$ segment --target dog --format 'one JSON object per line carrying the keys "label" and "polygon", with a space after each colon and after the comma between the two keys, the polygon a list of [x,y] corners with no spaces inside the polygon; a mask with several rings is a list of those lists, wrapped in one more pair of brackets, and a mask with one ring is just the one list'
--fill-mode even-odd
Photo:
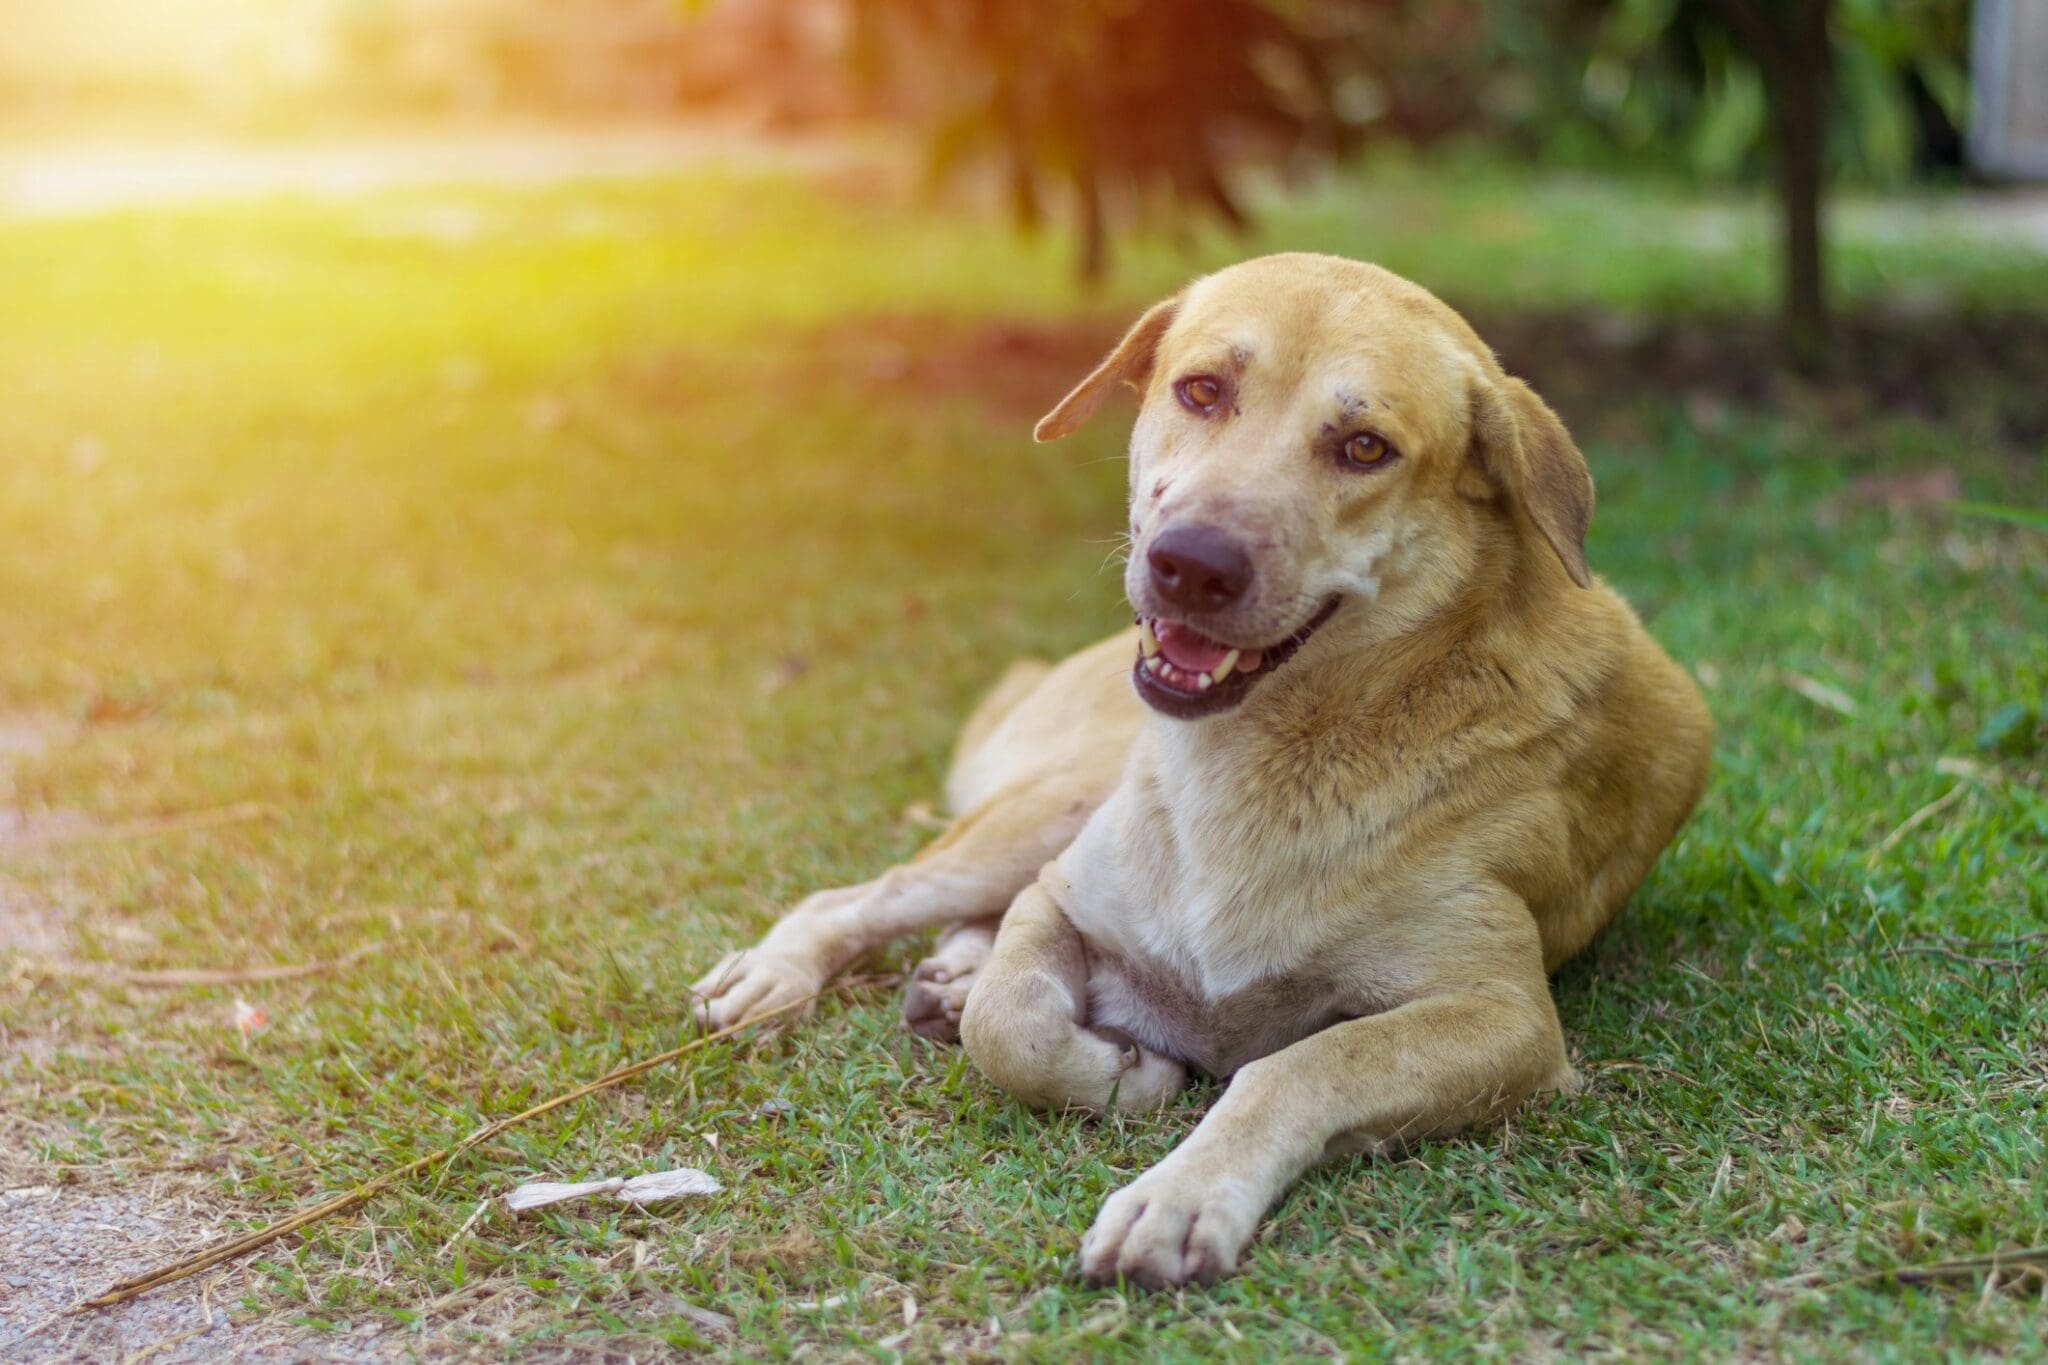
{"label": "dog", "polygon": [[1264,1213],[1311,1164],[1340,1152],[1382,1151],[1498,1118],[1530,1096],[1575,1085],[1548,978],[1617,914],[1696,804],[1707,778],[1713,726],[1699,692],[1585,562],[1593,479],[1565,427],[1446,304],[1390,271],[1338,257],[1284,253],[1203,277],[1150,309],[1035,429],[1040,441],[1070,434],[1124,384],[1141,399],[1130,443],[1130,542],[1125,585],[1137,625],[1056,665],[1017,665],[964,727],[946,789],[956,822],[917,858],[871,883],[815,895],[699,982],[704,1020],[718,1027],[801,1001],[862,952],[923,926],[950,925],[905,991],[905,1017],[920,1033],[959,1038],[986,1078],[1033,1107],[1138,1110],[1165,1105],[1197,1070],[1229,1084],[1178,1149],[1107,1200],[1080,1248],[1086,1278],[1166,1287],[1230,1274]]}

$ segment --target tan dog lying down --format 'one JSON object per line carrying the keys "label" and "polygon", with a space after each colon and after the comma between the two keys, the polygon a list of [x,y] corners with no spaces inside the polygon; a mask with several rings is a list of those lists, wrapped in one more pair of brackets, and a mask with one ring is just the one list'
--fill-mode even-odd
{"label": "tan dog lying down", "polygon": [[1108,1200],[1081,1247],[1085,1274],[1161,1286],[1229,1273],[1265,1209],[1311,1164],[1331,1153],[1384,1147],[1482,1122],[1573,1078],[1547,978],[1617,913],[1696,802],[1707,774],[1712,724],[1695,689],[1584,562],[1594,492],[1584,460],[1554,414],[1440,300],[1382,269],[1332,257],[1282,254],[1221,271],[1148,310],[1099,368],[1038,425],[1040,440],[1070,433],[1122,382],[1143,397],[1130,448],[1132,549],[1125,586],[1141,625],[1052,667],[1020,664],[967,724],[947,789],[958,821],[921,856],[870,884],[813,896],[698,986],[719,1026],[802,997],[867,949],[925,925],[960,922],[916,973],[905,1012],[920,1032],[959,1034],[987,1077],[1035,1107],[1159,1107],[1195,1068],[1231,1083],[1177,1151]]}

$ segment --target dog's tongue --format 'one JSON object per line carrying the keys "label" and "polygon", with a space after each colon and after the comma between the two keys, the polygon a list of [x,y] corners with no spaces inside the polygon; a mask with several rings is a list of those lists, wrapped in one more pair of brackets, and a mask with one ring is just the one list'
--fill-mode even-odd
{"label": "dog's tongue", "polygon": [[1182,623],[1161,621],[1156,623],[1155,632],[1162,652],[1168,661],[1178,668],[1193,674],[1213,673],[1230,652],[1230,647],[1210,639]]}

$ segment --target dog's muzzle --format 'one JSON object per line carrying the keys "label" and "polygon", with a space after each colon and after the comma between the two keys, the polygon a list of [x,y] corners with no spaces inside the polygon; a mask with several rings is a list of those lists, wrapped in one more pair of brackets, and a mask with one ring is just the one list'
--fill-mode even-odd
{"label": "dog's muzzle", "polygon": [[1221,713],[1238,705],[1257,684],[1287,662],[1342,605],[1342,597],[1331,598],[1305,625],[1275,644],[1257,647],[1234,646],[1207,636],[1181,621],[1139,616],[1139,656],[1134,666],[1134,683],[1141,698],[1154,709],[1175,719],[1196,719]]}

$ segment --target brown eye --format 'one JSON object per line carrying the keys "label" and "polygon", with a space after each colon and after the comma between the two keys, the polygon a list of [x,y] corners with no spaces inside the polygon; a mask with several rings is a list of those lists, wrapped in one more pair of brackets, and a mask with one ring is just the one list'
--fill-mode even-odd
{"label": "brown eye", "polygon": [[1221,381],[1212,376],[1198,375],[1182,379],[1177,386],[1178,395],[1184,406],[1199,414],[1208,414],[1220,403],[1223,393]]}
{"label": "brown eye", "polygon": [[1382,437],[1372,432],[1360,432],[1350,437],[1342,448],[1342,458],[1346,465],[1354,469],[1367,470],[1378,468],[1390,463],[1397,455],[1397,451]]}

